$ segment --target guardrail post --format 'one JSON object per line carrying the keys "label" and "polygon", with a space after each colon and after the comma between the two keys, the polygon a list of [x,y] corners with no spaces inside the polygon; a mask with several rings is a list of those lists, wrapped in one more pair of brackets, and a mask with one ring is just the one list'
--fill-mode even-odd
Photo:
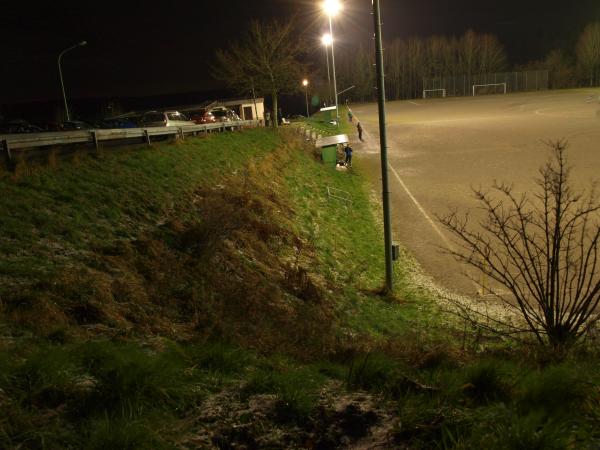
{"label": "guardrail post", "polygon": [[146,142],[148,146],[151,146],[151,141],[149,133],[147,129],[144,129],[144,135]]}
{"label": "guardrail post", "polygon": [[97,134],[96,130],[91,130],[91,133],[93,141],[95,148],[96,151],[100,150],[99,149],[99,143],[98,141]]}
{"label": "guardrail post", "polygon": [[2,146],[5,152],[5,155],[8,162],[12,161],[12,156],[8,140],[2,140]]}

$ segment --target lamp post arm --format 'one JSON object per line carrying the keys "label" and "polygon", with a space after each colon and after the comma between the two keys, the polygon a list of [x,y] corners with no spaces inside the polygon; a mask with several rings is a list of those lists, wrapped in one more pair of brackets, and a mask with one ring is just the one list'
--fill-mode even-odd
{"label": "lamp post arm", "polygon": [[350,87],[346,89],[345,89],[342,91],[338,93],[338,96],[356,87],[354,86],[356,85],[354,85]]}
{"label": "lamp post arm", "polygon": [[70,120],[68,107],[67,103],[65,90],[62,72],[61,63],[62,56],[69,50],[71,50],[73,47],[70,48],[61,52],[58,57],[58,66],[62,92],[65,110],[67,122],[68,121]]}
{"label": "lamp post arm", "polygon": [[88,43],[85,41],[83,41],[74,45],[60,52],[57,60],[62,91],[65,109],[66,117],[67,121],[71,120],[70,119],[64,84],[62,72],[61,61],[64,54],[80,46],[86,45]]}

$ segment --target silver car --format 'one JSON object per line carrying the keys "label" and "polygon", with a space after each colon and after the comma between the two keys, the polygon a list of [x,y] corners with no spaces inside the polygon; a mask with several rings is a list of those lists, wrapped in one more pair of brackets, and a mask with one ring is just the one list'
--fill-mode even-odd
{"label": "silver car", "polygon": [[217,122],[225,122],[238,121],[242,119],[238,116],[235,112],[228,108],[220,107],[216,107],[210,111],[215,118]]}
{"label": "silver car", "polygon": [[148,111],[142,115],[140,122],[140,127],[156,127],[179,126],[185,126],[196,125],[186,115],[177,111]]}

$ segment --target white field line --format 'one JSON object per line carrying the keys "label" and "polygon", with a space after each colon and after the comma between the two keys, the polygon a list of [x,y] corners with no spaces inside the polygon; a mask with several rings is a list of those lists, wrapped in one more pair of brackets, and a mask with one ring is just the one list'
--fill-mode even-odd
{"label": "white field line", "polygon": [[[440,237],[449,251],[455,251],[455,248],[445,235],[442,232],[420,203],[412,193],[394,168],[388,164],[388,167],[391,171],[406,193],[426,220]],[[371,135],[366,133],[365,127],[363,125],[363,132],[364,142],[369,149],[369,153],[377,153],[378,151]],[[360,119],[356,118],[359,122]]]}
{"label": "white field line", "polygon": [[409,103],[416,106],[422,106],[416,102],[411,101],[407,102]]}
{"label": "white field line", "polygon": [[[449,251],[454,252],[456,251],[455,247],[443,233],[434,221],[413,194],[397,172],[389,163],[388,167],[411,200],[425,219],[442,240]],[[363,125],[363,142],[369,149],[369,153],[378,153],[380,152],[372,136],[367,132],[365,127]],[[435,286],[435,289],[441,293],[442,291],[453,297],[462,298],[463,302],[472,303],[470,297],[447,293],[451,292],[437,286],[434,282],[430,282],[430,286]],[[476,290],[481,286],[474,281],[473,281],[472,282]]]}
{"label": "white field line", "polygon": [[405,191],[406,193],[427,221],[444,242],[449,251],[456,251],[452,244],[442,232],[433,219],[432,219],[412,193],[392,165],[388,165],[389,168]]}

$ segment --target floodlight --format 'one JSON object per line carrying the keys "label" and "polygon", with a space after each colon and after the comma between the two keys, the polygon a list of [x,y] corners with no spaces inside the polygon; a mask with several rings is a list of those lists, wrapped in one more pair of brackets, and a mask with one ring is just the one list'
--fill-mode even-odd
{"label": "floodlight", "polygon": [[328,16],[332,17],[338,14],[339,12],[342,8],[342,6],[339,0],[325,0],[322,5],[323,9]]}
{"label": "floodlight", "polygon": [[302,85],[306,87],[306,85],[307,87],[309,83],[307,79],[305,79],[302,81]]}
{"label": "floodlight", "polygon": [[324,34],[321,39],[323,44],[323,45],[328,46],[332,44],[333,40],[331,34]]}

